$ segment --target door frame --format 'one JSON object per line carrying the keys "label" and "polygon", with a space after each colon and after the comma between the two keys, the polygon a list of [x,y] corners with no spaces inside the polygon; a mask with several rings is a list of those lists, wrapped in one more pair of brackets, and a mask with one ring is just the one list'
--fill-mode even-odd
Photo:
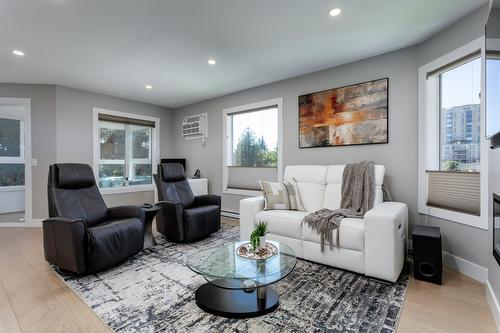
{"label": "door frame", "polygon": [[5,105],[20,106],[24,107],[24,140],[25,178],[25,222],[16,222],[0,223],[0,227],[30,227],[39,226],[39,222],[33,221],[32,214],[32,161],[31,148],[32,144],[31,135],[31,98],[14,98],[0,97],[0,105]]}

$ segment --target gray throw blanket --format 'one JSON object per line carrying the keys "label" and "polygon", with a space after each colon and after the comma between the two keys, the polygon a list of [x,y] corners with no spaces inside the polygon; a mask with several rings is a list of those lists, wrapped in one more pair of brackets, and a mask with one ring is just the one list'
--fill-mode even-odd
{"label": "gray throw blanket", "polygon": [[[334,247],[332,239],[334,230],[339,228],[341,220],[345,217],[350,218],[363,218],[364,214],[373,207],[375,191],[375,184],[374,163],[370,161],[365,161],[346,165],[343,174],[341,190],[341,204],[338,210],[322,209],[306,216],[302,221],[321,237],[321,250],[323,253],[325,241],[329,243],[330,249]],[[336,244],[339,245],[339,232],[337,231]]]}

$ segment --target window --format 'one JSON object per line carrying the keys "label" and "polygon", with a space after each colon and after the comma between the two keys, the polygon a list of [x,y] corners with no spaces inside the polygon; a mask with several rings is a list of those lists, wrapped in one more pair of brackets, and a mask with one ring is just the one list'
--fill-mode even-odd
{"label": "window", "polygon": [[455,67],[438,74],[440,93],[439,109],[441,114],[440,165],[440,171],[472,172],[470,171],[480,172],[480,126],[481,118],[480,114],[481,68],[481,58],[477,57]]}
{"label": "window", "polygon": [[419,213],[482,228],[487,228],[487,204],[481,202],[481,197],[487,196],[487,187],[480,184],[487,182],[487,156],[485,152],[487,144],[484,138],[484,120],[482,104],[482,66],[481,51],[484,45],[484,40],[478,39],[424,66],[419,69],[419,150]]}
{"label": "window", "polygon": [[25,186],[24,147],[24,121],[15,117],[7,115],[0,115],[0,186]]}
{"label": "window", "polygon": [[280,99],[224,110],[224,143],[225,147],[224,166],[224,192],[239,194],[252,194],[260,190],[259,180],[277,181],[280,177],[279,172],[280,162],[279,135],[281,131],[279,122],[281,109],[281,101]]}
{"label": "window", "polygon": [[98,184],[101,189],[137,189],[152,188],[153,180],[153,167],[157,164],[157,159],[156,134],[159,120],[155,118],[142,117],[115,112],[95,109],[97,121],[97,138],[98,142],[96,146],[95,159],[97,163],[98,177]]}

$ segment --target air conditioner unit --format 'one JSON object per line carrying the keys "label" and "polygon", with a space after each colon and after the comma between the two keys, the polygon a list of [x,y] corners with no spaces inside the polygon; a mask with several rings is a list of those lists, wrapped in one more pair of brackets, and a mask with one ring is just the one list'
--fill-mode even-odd
{"label": "air conditioner unit", "polygon": [[203,113],[205,114],[200,114],[186,117],[182,119],[182,135],[187,139],[195,139],[202,138],[202,139],[207,137],[207,113]]}

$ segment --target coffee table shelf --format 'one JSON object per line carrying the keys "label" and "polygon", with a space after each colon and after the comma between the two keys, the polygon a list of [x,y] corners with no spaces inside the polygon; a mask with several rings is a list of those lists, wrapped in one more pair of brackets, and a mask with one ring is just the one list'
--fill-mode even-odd
{"label": "coffee table shelf", "polygon": [[187,257],[186,264],[193,271],[204,276],[208,282],[197,289],[195,297],[197,305],[203,310],[216,315],[233,318],[245,318],[259,316],[273,311],[279,306],[279,295],[270,285],[286,277],[294,268],[296,264],[296,256],[293,250],[284,244],[269,240],[278,250],[278,254],[263,260],[250,259],[241,257],[236,253],[236,249],[246,242],[235,242],[219,247],[194,252]]}

